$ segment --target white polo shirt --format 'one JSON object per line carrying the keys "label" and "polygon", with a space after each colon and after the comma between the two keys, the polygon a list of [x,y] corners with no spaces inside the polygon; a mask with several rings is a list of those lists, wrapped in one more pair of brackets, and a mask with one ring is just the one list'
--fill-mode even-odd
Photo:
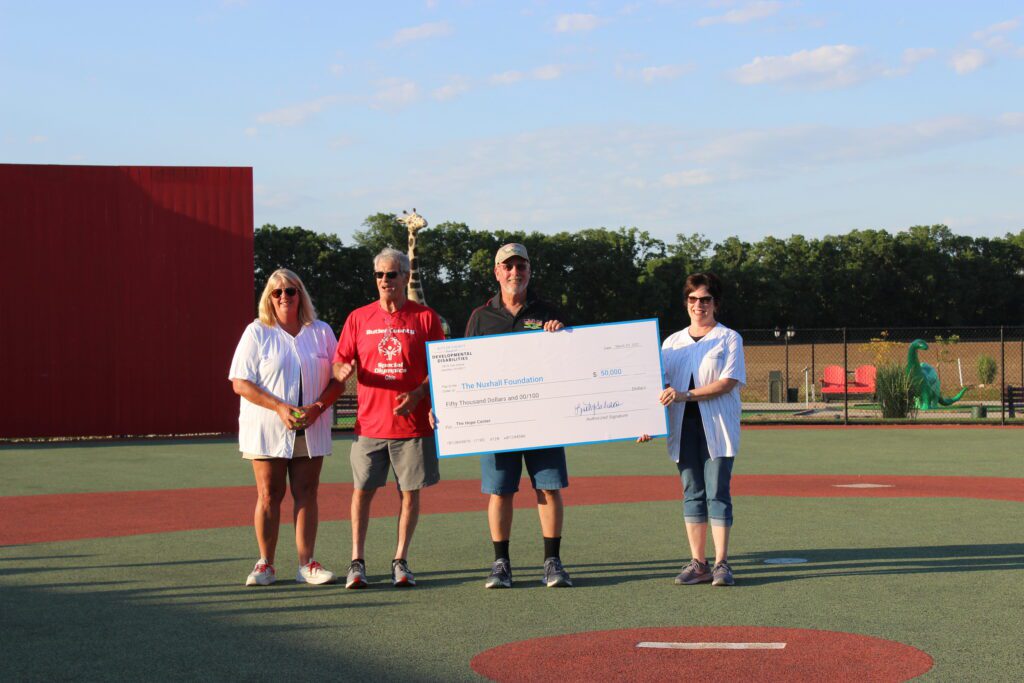
{"label": "white polo shirt", "polygon": [[[686,329],[674,333],[662,343],[662,359],[665,381],[680,393],[689,389],[691,376],[697,389],[723,378],[735,379],[739,383],[729,393],[698,403],[711,458],[733,457],[739,453],[741,407],[740,390],[745,384],[745,366],[742,337],[735,331],[719,323],[698,342],[694,341]],[[670,457],[675,463],[679,461],[680,440],[685,402],[670,404],[668,448]]]}
{"label": "white polo shirt", "polygon": [[[337,341],[330,326],[319,320],[303,326],[294,338],[278,326],[270,327],[255,319],[244,331],[235,352],[229,373],[229,379],[241,379],[250,381],[278,399],[297,406],[316,402],[331,378],[331,360]],[[292,458],[296,433],[287,428],[275,412],[240,398],[239,445],[242,453],[285,458]],[[333,416],[329,405],[327,412],[305,431],[308,450],[312,457],[328,455],[332,452],[331,428]],[[299,396],[301,374],[303,397]]]}

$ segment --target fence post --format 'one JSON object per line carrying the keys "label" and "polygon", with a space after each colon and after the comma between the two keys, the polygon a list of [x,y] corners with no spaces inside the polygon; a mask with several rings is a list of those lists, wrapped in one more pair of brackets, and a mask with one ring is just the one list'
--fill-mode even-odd
{"label": "fence post", "polygon": [[[811,341],[811,375],[812,385],[816,383],[815,354],[815,339],[818,331],[815,331],[812,336]],[[1024,342],[1022,342],[1022,358],[1024,358]],[[1022,368],[1024,368],[1024,361],[1022,361]],[[1024,373],[1024,369],[1022,369],[1022,373]],[[1024,384],[1023,380],[1021,384]]]}
{"label": "fence post", "polygon": [[1005,426],[1006,422],[1005,412],[1006,406],[1005,396],[1006,392],[1005,354],[1005,347],[1004,326],[1000,325],[1000,342],[1001,358],[1000,362],[1001,382],[1000,399],[1001,413],[1000,424]]}
{"label": "fence post", "polygon": [[842,330],[843,334],[843,342],[844,360],[843,365],[844,375],[843,379],[844,383],[844,425],[849,425],[848,402],[849,404],[848,357],[847,328],[843,326]]}

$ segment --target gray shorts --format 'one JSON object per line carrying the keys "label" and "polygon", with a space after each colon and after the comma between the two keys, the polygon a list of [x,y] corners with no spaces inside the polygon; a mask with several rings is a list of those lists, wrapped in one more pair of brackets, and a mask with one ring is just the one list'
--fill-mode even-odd
{"label": "gray shorts", "polygon": [[433,437],[422,437],[403,439],[377,439],[358,435],[351,446],[350,455],[354,488],[362,490],[376,489],[386,484],[389,468],[393,470],[400,490],[410,491],[432,486],[440,481],[439,466]]}

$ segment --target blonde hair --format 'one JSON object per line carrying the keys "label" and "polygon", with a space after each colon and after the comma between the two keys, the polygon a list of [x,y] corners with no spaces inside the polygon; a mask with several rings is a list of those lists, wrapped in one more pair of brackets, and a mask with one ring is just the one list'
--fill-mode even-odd
{"label": "blonde hair", "polygon": [[271,292],[278,287],[294,286],[298,290],[299,302],[298,318],[302,325],[311,325],[317,318],[316,312],[311,299],[301,279],[292,270],[282,268],[273,272],[269,277],[258,304],[259,321],[268,326],[276,326],[278,322],[271,298]]}

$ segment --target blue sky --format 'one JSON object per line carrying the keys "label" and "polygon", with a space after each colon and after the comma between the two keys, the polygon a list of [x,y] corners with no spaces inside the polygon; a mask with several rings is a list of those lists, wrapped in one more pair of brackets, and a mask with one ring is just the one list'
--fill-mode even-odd
{"label": "blue sky", "polygon": [[995,236],[1024,229],[1024,5],[992,2],[795,2],[783,0],[672,2],[271,2],[262,0],[62,3],[0,0],[0,162],[253,166],[255,220],[337,233],[347,242],[367,215],[417,207],[432,224],[455,219],[478,229],[568,230],[633,225],[671,242],[677,233],[702,233],[711,238],[836,234],[859,228],[900,230],[914,224],[944,223],[961,234]]}

